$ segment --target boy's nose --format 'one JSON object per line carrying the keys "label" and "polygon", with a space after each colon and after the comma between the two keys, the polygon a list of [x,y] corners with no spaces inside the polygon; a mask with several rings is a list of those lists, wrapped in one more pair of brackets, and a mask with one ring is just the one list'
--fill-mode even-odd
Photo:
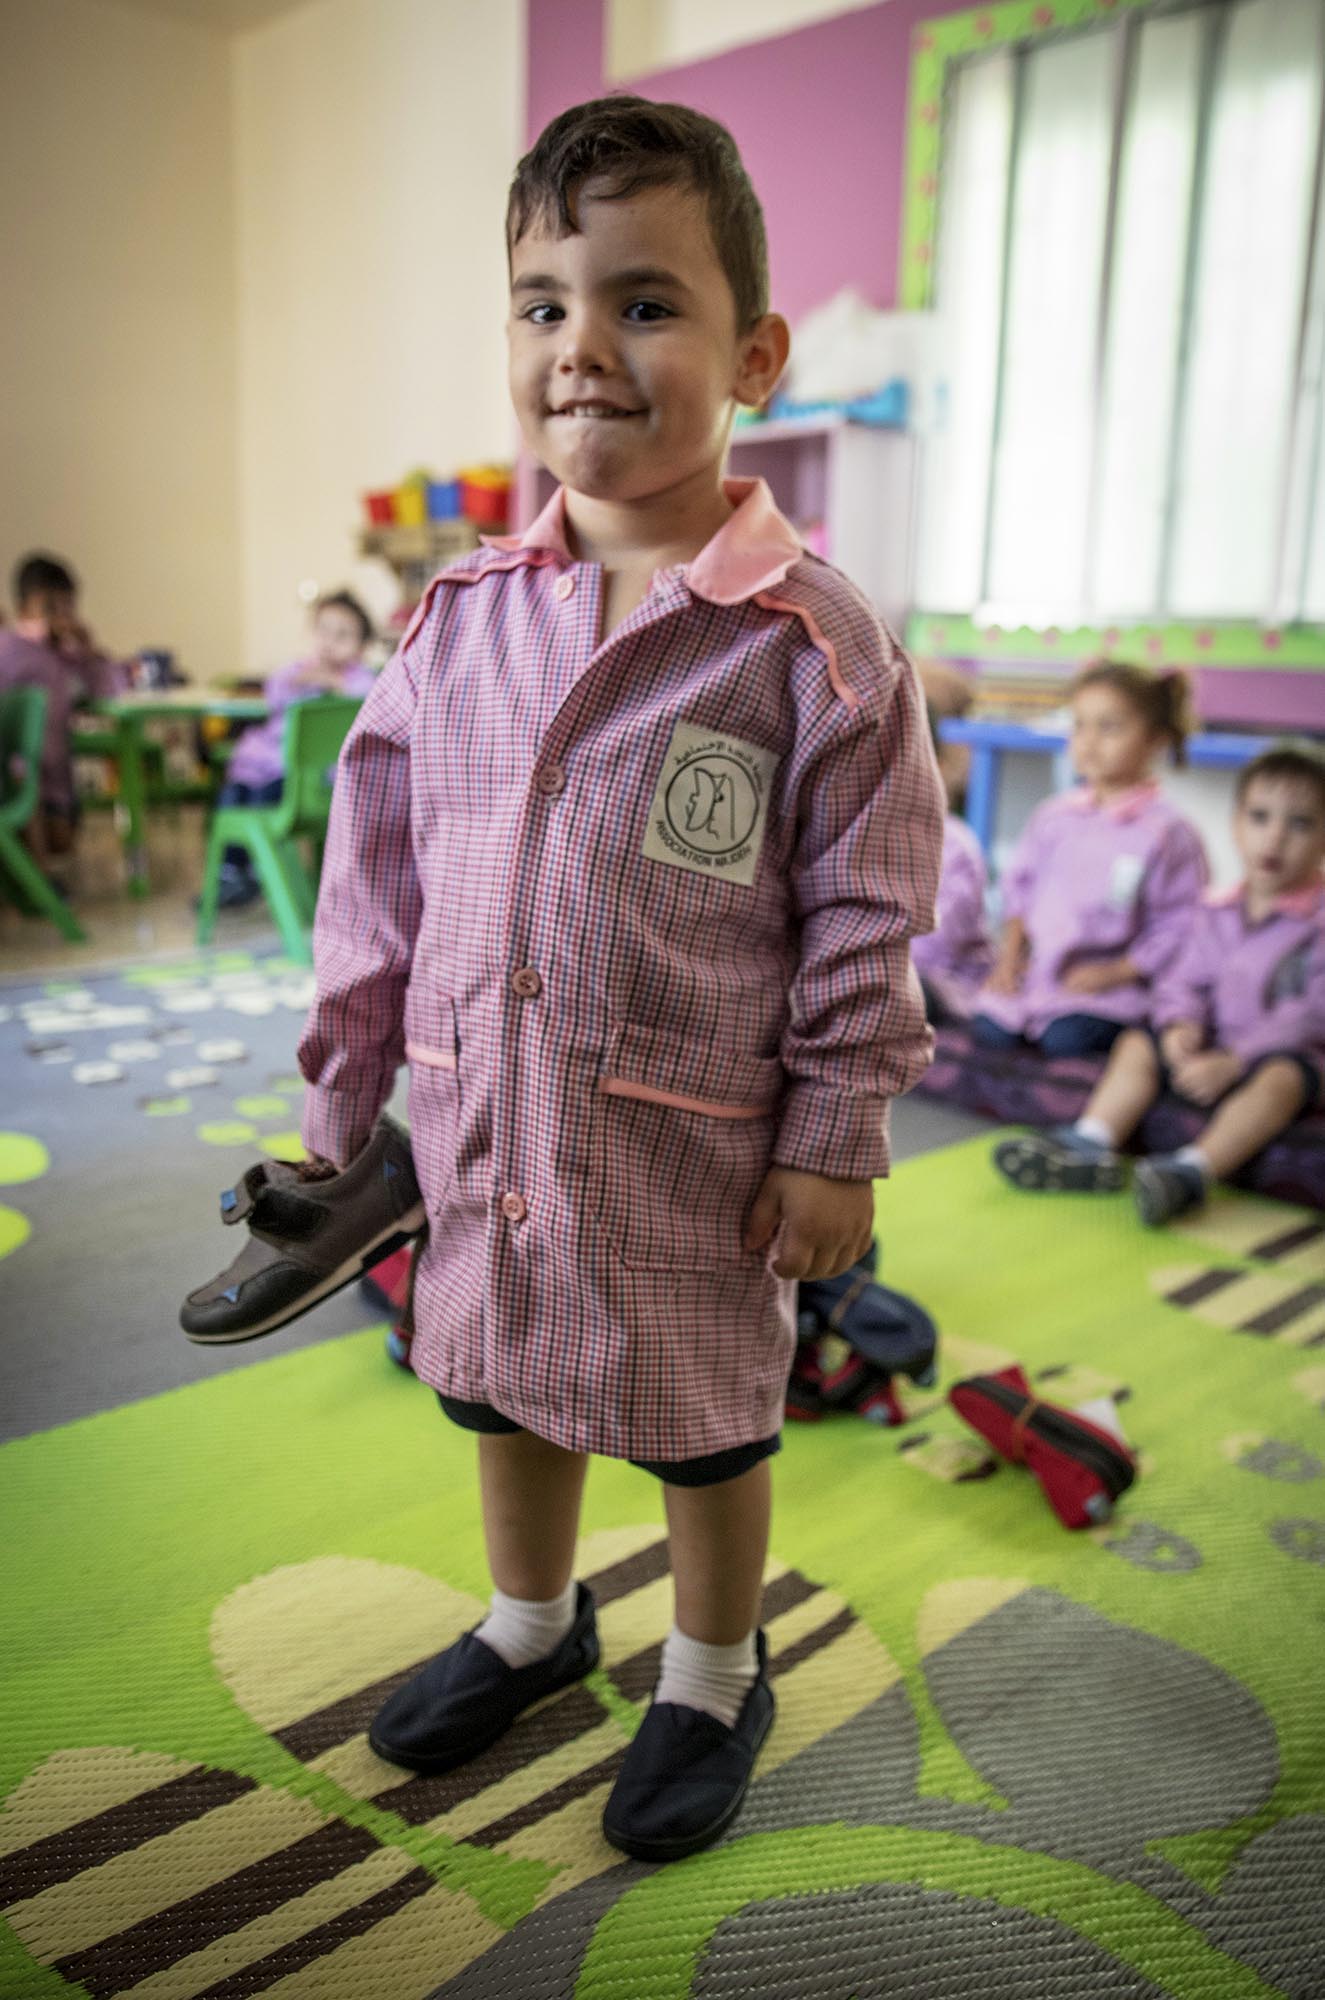
{"label": "boy's nose", "polygon": [[563,324],[564,330],[558,356],[558,365],[562,373],[581,374],[601,374],[611,367],[612,352],[611,341],[599,323],[580,317],[568,318]]}

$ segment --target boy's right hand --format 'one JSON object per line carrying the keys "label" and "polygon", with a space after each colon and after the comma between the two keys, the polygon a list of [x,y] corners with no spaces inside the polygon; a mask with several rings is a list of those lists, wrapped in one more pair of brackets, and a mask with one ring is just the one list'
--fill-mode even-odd
{"label": "boy's right hand", "polygon": [[1024,983],[1025,971],[1024,962],[1020,954],[1015,958],[1000,958],[995,964],[986,982],[987,989],[997,994],[1011,995],[1017,993]]}
{"label": "boy's right hand", "polygon": [[1159,1040],[1160,1051],[1165,1063],[1171,1068],[1201,1050],[1205,1037],[1199,1024],[1189,1021],[1179,1021],[1162,1030]]}

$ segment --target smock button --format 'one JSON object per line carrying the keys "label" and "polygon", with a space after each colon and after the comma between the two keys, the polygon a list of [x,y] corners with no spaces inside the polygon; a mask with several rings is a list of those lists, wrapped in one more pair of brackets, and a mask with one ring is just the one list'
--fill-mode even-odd
{"label": "smock button", "polygon": [[510,982],[513,991],[522,998],[535,998],[542,992],[542,981],[538,972],[532,967],[522,967],[513,974]]}
{"label": "smock button", "polygon": [[558,579],[553,588],[554,598],[560,601],[564,601],[572,595],[575,589],[575,579],[572,573],[564,573]]}
{"label": "smock button", "polygon": [[527,1217],[527,1203],[521,1195],[515,1192],[508,1192],[502,1196],[500,1205],[504,1217],[515,1225],[521,1222]]}
{"label": "smock button", "polygon": [[558,795],[565,789],[567,778],[564,768],[557,764],[549,764],[538,771],[536,781],[537,789],[546,796],[550,797]]}

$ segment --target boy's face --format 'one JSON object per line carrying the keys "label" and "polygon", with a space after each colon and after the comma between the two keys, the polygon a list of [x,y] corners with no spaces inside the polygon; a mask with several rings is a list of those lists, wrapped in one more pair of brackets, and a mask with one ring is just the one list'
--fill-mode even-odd
{"label": "boy's face", "polygon": [[364,641],[359,620],[342,606],[328,606],[317,612],[312,625],[313,651],[320,664],[328,670],[343,669],[354,663],[362,653]]}
{"label": "boy's face", "polygon": [[746,336],[738,335],[733,295],[712,241],[705,205],[697,193],[661,186],[624,199],[598,199],[582,188],[576,205],[580,231],[561,238],[534,228],[512,246],[509,375],[513,403],[529,449],[571,490],[600,501],[626,503],[661,496],[688,481],[717,486],[736,402],[758,403],[771,393],[785,357],[785,326],[771,314]]}
{"label": "boy's face", "polygon": [[1325,806],[1315,786],[1307,779],[1267,776],[1253,779],[1235,812],[1233,833],[1250,888],[1271,896],[1307,885],[1325,864]]}

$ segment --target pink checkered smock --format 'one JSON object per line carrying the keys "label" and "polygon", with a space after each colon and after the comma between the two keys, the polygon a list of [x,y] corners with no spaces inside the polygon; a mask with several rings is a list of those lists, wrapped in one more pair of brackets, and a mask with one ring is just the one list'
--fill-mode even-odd
{"label": "pink checkered smock", "polygon": [[750,1443],[778,1430],[793,1341],[793,1288],[741,1244],[742,1227],[770,1162],[849,1179],[888,1171],[887,1102],[915,1082],[931,1051],[907,940],[932,926],[942,833],[942,797],[912,668],[851,583],[804,551],[761,482],[729,482],[732,517],[690,565],[658,573],[646,599],[600,644],[604,571],[570,554],[561,492],[523,537],[495,542],[435,578],[403,643],[366,701],[340,759],[315,932],[317,994],[300,1047],[309,1148],[343,1161],[362,1145],[407,1056],[413,1145],[431,1225],[416,1284],[415,1372],[450,1397],[487,1404],[560,1446],[629,1458],[680,1460]]}

